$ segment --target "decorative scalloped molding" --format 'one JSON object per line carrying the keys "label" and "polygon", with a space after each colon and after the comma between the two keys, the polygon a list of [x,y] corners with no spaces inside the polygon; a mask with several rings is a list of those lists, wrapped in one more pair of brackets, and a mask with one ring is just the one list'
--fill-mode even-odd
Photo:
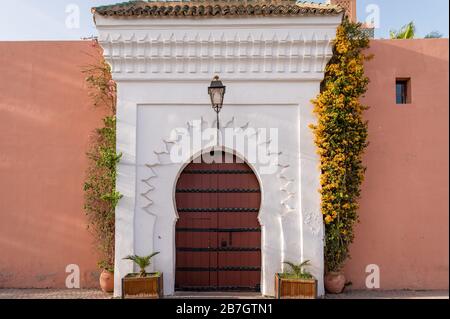
{"label": "decorative scalloped molding", "polygon": [[110,63],[115,77],[138,78],[171,78],[175,75],[182,77],[209,76],[215,73],[226,73],[228,78],[233,77],[255,78],[280,77],[291,78],[308,77],[315,73],[322,73],[327,62],[332,55],[332,48],[327,34],[322,34],[284,30],[278,30],[271,35],[254,31],[236,31],[228,30],[219,34],[216,32],[200,33],[156,31],[147,30],[136,33],[116,33],[112,31],[107,32],[100,38],[100,42],[104,49],[104,56]]}
{"label": "decorative scalloped molding", "polygon": [[[171,148],[179,143],[179,140],[162,139],[162,145],[164,145],[165,151],[153,151],[157,156],[157,162],[145,165],[149,170],[149,177],[140,181],[146,185],[146,191],[139,195],[147,202],[142,208],[148,213],[157,218],[158,214],[152,213],[151,208],[155,203],[150,194],[157,188],[151,183],[152,179],[159,178],[155,170],[159,167],[167,165],[174,165],[175,163],[168,161],[162,159],[162,156],[170,156],[170,152]],[[292,207],[290,202],[295,201],[297,193],[289,190],[289,186],[295,182],[295,178],[290,178],[285,171],[290,168],[290,164],[278,164],[279,172],[277,175],[280,185],[279,191],[283,194],[280,204],[280,209],[279,214],[280,218],[284,218],[289,214],[298,210],[294,207]],[[235,116],[230,121],[226,122],[225,126],[221,126],[221,130],[228,128],[234,128],[236,133],[241,130],[243,131],[250,126],[250,121],[241,126],[236,126]],[[260,145],[266,144],[270,146],[272,139],[268,139],[257,144]],[[208,122],[201,118],[202,130],[208,126]],[[268,156],[280,156],[283,152],[269,152]],[[254,136],[258,141],[259,137],[258,133],[249,136],[243,135],[247,140]],[[191,135],[193,126],[189,121],[186,125]],[[209,127],[216,127],[215,120]]]}

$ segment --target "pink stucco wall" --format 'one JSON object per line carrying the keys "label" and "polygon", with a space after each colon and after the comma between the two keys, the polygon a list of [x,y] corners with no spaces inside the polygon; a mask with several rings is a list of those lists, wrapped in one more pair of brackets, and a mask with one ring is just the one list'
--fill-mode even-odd
{"label": "pink stucco wall", "polygon": [[[92,108],[81,70],[82,66],[92,63],[90,42],[0,42],[0,287],[65,287],[65,265],[76,264],[80,266],[82,287],[97,286],[98,273],[92,239],[86,228],[86,220],[83,213],[83,197],[82,186],[87,162],[85,154],[92,129],[100,125],[102,110]],[[437,289],[448,288],[449,233],[448,168],[448,40],[372,41],[371,51],[377,57],[366,65],[371,84],[364,102],[372,107],[366,114],[370,124],[370,144],[365,159],[368,169],[361,200],[361,222],[357,227],[355,243],[352,247],[352,259],[346,264],[346,273],[354,288],[364,288],[366,264],[377,264],[381,268],[381,289]],[[395,77],[411,77],[413,100],[411,105],[395,105]]]}
{"label": "pink stucco wall", "polygon": [[92,63],[93,48],[89,42],[0,42],[0,287],[65,287],[66,265],[75,264],[80,266],[82,287],[96,286],[98,281],[96,259],[92,245],[93,239],[86,229],[86,221],[83,211],[83,180],[87,162],[85,154],[92,129],[101,125],[101,110],[92,108],[81,68]]}
{"label": "pink stucco wall", "polygon": [[[434,40],[384,40],[372,41],[370,52],[376,55],[367,65],[367,73],[372,81],[364,102],[371,107],[366,116],[369,121],[369,133],[370,145],[364,160],[368,168],[362,194],[360,214],[361,221],[357,228],[356,239],[351,251],[353,257],[347,264],[346,273],[354,288],[365,288],[365,267],[369,264],[378,264],[381,274],[381,289],[449,289],[449,140],[448,39]],[[411,105],[395,105],[395,78],[411,78],[412,100]]]}

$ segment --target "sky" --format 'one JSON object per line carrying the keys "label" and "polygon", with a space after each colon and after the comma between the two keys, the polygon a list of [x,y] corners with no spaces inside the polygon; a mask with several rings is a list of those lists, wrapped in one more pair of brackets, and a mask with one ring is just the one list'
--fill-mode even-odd
{"label": "sky", "polygon": [[[91,7],[120,2],[119,0],[0,0],[1,5],[0,14],[0,41],[49,40],[77,40],[97,35],[90,10]],[[449,0],[357,0],[359,21],[366,21],[367,17],[373,15],[379,18],[375,34],[375,38],[389,38],[389,30],[397,29],[411,21],[415,22],[417,30],[417,37],[422,37],[433,31],[438,31],[448,38],[449,31]],[[311,0],[315,2],[325,2],[325,0]]]}

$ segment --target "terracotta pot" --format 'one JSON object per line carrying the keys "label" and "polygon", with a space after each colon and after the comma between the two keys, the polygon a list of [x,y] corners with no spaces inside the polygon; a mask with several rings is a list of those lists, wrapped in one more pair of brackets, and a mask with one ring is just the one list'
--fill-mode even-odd
{"label": "terracotta pot", "polygon": [[340,272],[330,272],[325,275],[324,285],[325,283],[325,288],[328,293],[335,294],[339,294],[343,292],[345,285],[346,280],[344,274]]}
{"label": "terracotta pot", "polygon": [[103,292],[108,293],[112,293],[114,290],[114,274],[106,270],[103,270],[102,274],[101,272],[99,283],[100,281],[100,286]]}

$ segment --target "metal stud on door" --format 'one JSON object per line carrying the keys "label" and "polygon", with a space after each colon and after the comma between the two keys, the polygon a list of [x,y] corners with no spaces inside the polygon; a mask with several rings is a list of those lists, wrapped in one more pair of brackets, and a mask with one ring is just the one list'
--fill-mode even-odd
{"label": "metal stud on door", "polygon": [[259,183],[255,175],[248,165],[239,161],[233,156],[233,161],[225,160],[225,153],[216,152],[215,157],[218,162],[208,163],[204,161],[195,161],[187,166],[178,180],[176,194],[177,209],[180,217],[176,227],[176,290],[192,290],[215,291],[229,290],[242,291],[258,291],[260,286],[261,266],[261,230],[258,220],[261,197]]}

